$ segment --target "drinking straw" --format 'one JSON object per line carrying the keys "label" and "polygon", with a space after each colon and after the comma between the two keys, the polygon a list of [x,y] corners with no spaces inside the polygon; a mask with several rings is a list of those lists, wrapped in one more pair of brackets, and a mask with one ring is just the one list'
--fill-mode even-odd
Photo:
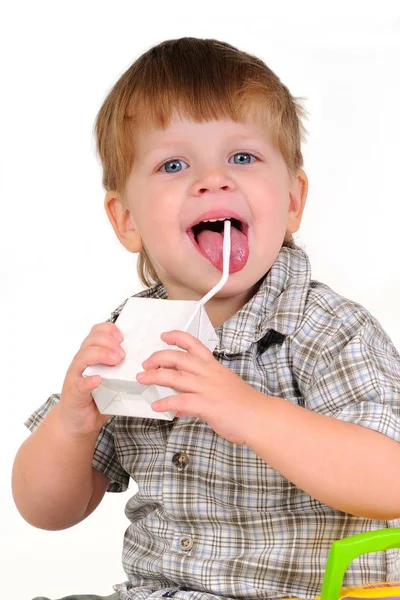
{"label": "drinking straw", "polygon": [[184,332],[188,328],[190,324],[200,308],[222,289],[229,277],[230,254],[231,250],[231,222],[227,219],[224,223],[223,252],[223,270],[221,279],[207,294],[196,303],[196,306],[194,311],[187,323]]}

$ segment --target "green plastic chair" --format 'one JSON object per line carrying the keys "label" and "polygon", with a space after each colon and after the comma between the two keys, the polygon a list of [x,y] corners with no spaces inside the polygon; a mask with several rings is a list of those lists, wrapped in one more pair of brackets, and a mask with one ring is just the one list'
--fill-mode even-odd
{"label": "green plastic chair", "polygon": [[345,572],[352,560],[365,553],[382,551],[400,547],[400,528],[379,530],[358,534],[333,542],[328,557],[321,592],[320,600],[338,600],[340,596]]}

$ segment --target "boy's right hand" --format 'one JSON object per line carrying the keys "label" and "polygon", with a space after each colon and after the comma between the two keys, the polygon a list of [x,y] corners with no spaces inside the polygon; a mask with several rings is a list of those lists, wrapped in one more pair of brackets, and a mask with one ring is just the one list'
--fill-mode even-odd
{"label": "boy's right hand", "polygon": [[110,419],[112,415],[104,415],[100,413],[90,393],[101,384],[102,379],[99,375],[89,376],[82,376],[83,371],[90,365],[101,364],[113,366],[124,360],[125,354],[120,344],[123,340],[123,335],[115,324],[107,321],[93,326],[89,334],[85,339],[77,353],[74,357],[65,377],[59,403],[61,417],[64,430],[67,435],[79,437],[89,435],[97,434],[106,421]]}

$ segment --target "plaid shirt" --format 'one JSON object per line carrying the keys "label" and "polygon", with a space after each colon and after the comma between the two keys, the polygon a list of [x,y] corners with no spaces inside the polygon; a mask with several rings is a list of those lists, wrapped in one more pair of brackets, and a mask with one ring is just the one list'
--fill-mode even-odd
{"label": "plaid shirt", "polygon": [[[215,600],[221,597],[227,598],[279,600],[286,597],[312,599],[319,593],[328,552],[332,541],[354,534],[386,527],[400,527],[400,519],[388,522],[356,517],[334,509],[309,496],[273,469],[246,446],[232,444],[217,434],[199,418],[184,417],[166,421],[118,416],[111,419],[100,431],[92,464],[111,480],[108,491],[117,492],[126,490],[130,476],[138,484],[138,491],[126,504],[126,515],[130,522],[124,538],[123,565],[129,581],[115,586],[121,600],[141,600],[173,596],[178,600]],[[251,300],[217,330],[219,341],[213,356],[266,396],[277,396],[322,414],[365,426],[400,442],[400,356],[381,326],[365,308],[337,294],[324,284],[311,280],[310,262],[302,249],[282,248],[273,266]],[[344,585],[400,579],[400,558],[398,550],[362,555],[351,564],[345,577]],[[33,431],[60,397],[55,393],[25,423]],[[166,289],[160,284],[135,295],[150,298],[167,298]],[[126,301],[113,312],[109,321],[115,322]]]}

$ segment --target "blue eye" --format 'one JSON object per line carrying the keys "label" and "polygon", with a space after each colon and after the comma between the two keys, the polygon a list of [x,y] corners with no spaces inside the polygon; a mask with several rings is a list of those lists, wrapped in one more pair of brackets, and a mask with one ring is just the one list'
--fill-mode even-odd
{"label": "blue eye", "polygon": [[184,169],[188,166],[185,162],[179,159],[174,159],[169,161],[168,161],[161,166],[160,170],[169,173],[173,173],[178,172]]}
{"label": "blue eye", "polygon": [[[257,160],[255,156],[251,154],[242,152],[238,153],[237,153],[231,158],[235,159],[232,161],[236,164],[249,164],[254,161]],[[231,162],[231,159],[228,161]]]}

